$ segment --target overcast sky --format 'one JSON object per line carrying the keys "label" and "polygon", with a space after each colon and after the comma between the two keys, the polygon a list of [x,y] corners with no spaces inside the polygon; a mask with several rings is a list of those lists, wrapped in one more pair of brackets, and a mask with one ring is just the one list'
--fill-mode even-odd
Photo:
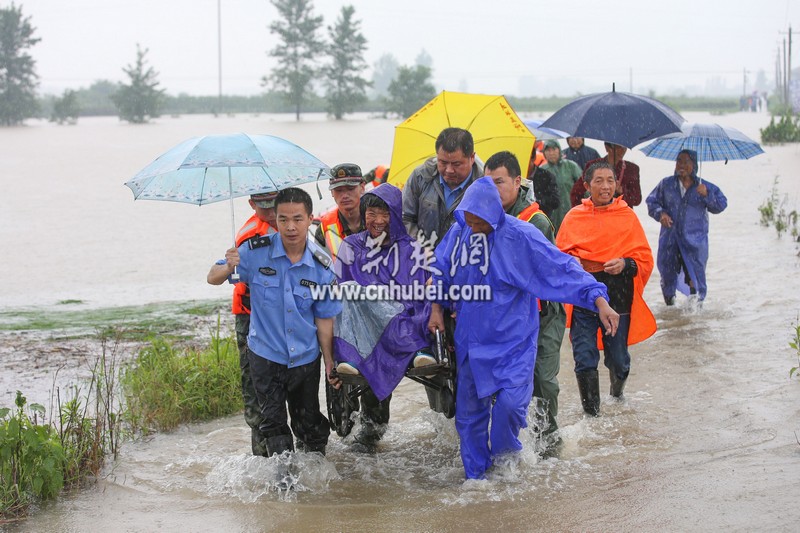
{"label": "overcast sky", "polygon": [[[401,64],[411,65],[423,48],[433,57],[434,81],[437,89],[517,95],[571,95],[609,89],[614,81],[619,89],[643,93],[652,88],[663,94],[684,87],[701,94],[716,82],[741,93],[746,68],[750,91],[760,69],[773,86],[777,51],[790,24],[794,25],[794,65],[800,60],[800,3],[795,0],[574,0],[566,2],[526,0],[314,0],[315,13],[323,16],[325,26],[333,24],[343,4],[352,4],[369,46],[366,58],[371,67],[382,54],[392,53]],[[218,91],[217,0],[16,0],[24,15],[29,16],[41,41],[33,49],[42,92],[59,93],[66,88],[88,87],[96,79],[125,80],[122,68],[134,61],[137,42],[149,50],[149,62],[159,73],[159,79],[170,94],[216,95]],[[277,43],[267,26],[278,14],[268,0],[222,0],[222,91],[227,94],[256,94],[263,91],[260,80],[276,63],[267,53]]]}

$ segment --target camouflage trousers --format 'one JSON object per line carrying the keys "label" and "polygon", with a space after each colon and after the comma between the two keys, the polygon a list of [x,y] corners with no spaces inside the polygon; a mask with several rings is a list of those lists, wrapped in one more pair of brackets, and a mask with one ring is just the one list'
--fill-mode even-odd
{"label": "camouflage trousers", "polygon": [[566,314],[562,304],[555,302],[543,302],[543,309],[540,315],[540,326],[538,340],[537,355],[534,372],[534,396],[546,400],[547,408],[547,428],[544,434],[549,434],[558,429],[557,423],[559,386],[558,375],[560,368],[560,350],[565,331]]}

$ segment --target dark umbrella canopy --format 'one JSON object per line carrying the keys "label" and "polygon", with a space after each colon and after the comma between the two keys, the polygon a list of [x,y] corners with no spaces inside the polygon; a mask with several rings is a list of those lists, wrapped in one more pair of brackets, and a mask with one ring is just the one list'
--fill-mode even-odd
{"label": "dark umbrella canopy", "polygon": [[561,108],[542,124],[542,127],[564,131],[573,136],[590,138],[620,145],[630,148],[649,140],[674,132],[679,132],[684,119],[675,111],[665,104],[649,97],[612,90],[611,92],[594,94],[580,97]]}

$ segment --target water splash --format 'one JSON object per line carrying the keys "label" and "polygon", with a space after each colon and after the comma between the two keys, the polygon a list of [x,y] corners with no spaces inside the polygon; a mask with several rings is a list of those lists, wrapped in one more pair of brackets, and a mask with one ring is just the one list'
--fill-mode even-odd
{"label": "water splash", "polygon": [[207,491],[211,494],[224,494],[231,495],[246,503],[251,503],[274,493],[280,501],[296,501],[297,493],[304,492],[320,493],[327,491],[331,481],[341,479],[335,466],[319,453],[293,453],[288,451],[268,458],[246,455],[240,455],[222,458],[206,476]]}

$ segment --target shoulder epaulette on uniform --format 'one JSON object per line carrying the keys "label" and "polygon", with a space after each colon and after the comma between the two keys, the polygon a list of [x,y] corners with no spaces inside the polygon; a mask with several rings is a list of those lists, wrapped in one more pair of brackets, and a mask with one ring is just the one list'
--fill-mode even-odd
{"label": "shoulder epaulette on uniform", "polygon": [[248,239],[249,247],[252,250],[268,246],[271,244],[271,237],[268,235],[260,236],[256,235]]}
{"label": "shoulder epaulette on uniform", "polygon": [[308,239],[307,245],[311,253],[313,258],[324,267],[328,269],[332,263],[332,259],[325,249],[320,246],[317,242],[312,239]]}

